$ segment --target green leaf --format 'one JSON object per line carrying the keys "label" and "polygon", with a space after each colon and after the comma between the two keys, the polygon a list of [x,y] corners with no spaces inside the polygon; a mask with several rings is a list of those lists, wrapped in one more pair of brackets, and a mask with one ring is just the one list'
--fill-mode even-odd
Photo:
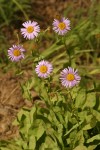
{"label": "green leaf", "polygon": [[51,121],[52,123],[53,121],[56,126],[60,124],[60,123],[57,118],[56,115],[53,110],[50,110],[50,115],[52,120]]}
{"label": "green leaf", "polygon": [[25,123],[23,127],[21,129],[20,127],[20,132],[26,137],[24,138],[28,138],[28,136],[29,130],[31,126],[30,123]]}
{"label": "green leaf", "polygon": [[96,135],[91,138],[87,140],[87,143],[90,143],[96,140],[100,141],[100,134],[98,134]]}
{"label": "green leaf", "polygon": [[36,139],[35,139],[34,135],[33,135],[29,137],[29,150],[35,150],[36,143]]}
{"label": "green leaf", "polygon": [[80,89],[77,96],[76,95],[75,103],[75,107],[78,108],[82,108],[82,107],[84,104],[86,100],[86,90],[84,89]]}
{"label": "green leaf", "polygon": [[83,128],[83,130],[88,130],[93,128],[93,126],[94,128],[97,122],[96,118],[95,117],[91,115],[87,115],[85,125]]}
{"label": "green leaf", "polygon": [[89,72],[89,74],[92,74],[90,75],[95,74],[96,74],[100,73],[100,69],[95,69]]}
{"label": "green leaf", "polygon": [[85,138],[84,140],[83,131],[81,130],[78,132],[77,133],[75,136],[74,143],[78,143],[79,145],[84,144]]}
{"label": "green leaf", "polygon": [[31,110],[29,114],[30,122],[32,125],[34,118],[34,116],[36,111],[36,107],[35,106],[31,108]]}
{"label": "green leaf", "polygon": [[57,143],[55,139],[54,141],[50,136],[46,136],[44,143],[42,143],[39,149],[40,150],[60,150],[60,148],[59,148]]}
{"label": "green leaf", "polygon": [[92,113],[99,122],[100,120],[100,112],[99,112],[95,110],[91,110]]}
{"label": "green leaf", "polygon": [[81,145],[78,146],[74,149],[72,150],[87,150],[87,148],[85,146]]}
{"label": "green leaf", "polygon": [[93,150],[97,147],[97,143],[96,145],[90,145],[88,148],[88,150]]}
{"label": "green leaf", "polygon": [[42,53],[43,58],[45,58],[49,57],[53,54],[54,56],[54,53],[58,51],[65,46],[63,45],[57,45],[58,42],[55,43],[50,47],[44,51]]}
{"label": "green leaf", "polygon": [[73,34],[69,36],[66,38],[66,45],[72,44],[73,42],[73,45],[77,45],[75,44],[79,42],[79,39],[77,35],[75,34]]}
{"label": "green leaf", "polygon": [[43,121],[43,122],[47,124],[50,123],[51,124],[50,120],[46,117],[42,115],[37,115],[37,119],[39,119]]}
{"label": "green leaf", "polygon": [[44,129],[43,124],[39,124],[39,127],[38,127],[36,135],[37,139],[38,140],[43,134],[45,130]]}
{"label": "green leaf", "polygon": [[10,150],[10,149],[5,147],[1,147],[0,150]]}
{"label": "green leaf", "polygon": [[83,122],[84,121],[82,121],[78,123],[73,126],[64,136],[66,136],[75,129],[80,126]]}
{"label": "green leaf", "polygon": [[80,91],[80,87],[75,87],[71,89],[72,100],[73,98],[74,100],[77,96],[79,91]]}
{"label": "green leaf", "polygon": [[32,87],[34,83],[34,81],[32,77],[31,79],[26,82],[25,84],[21,85],[22,93],[23,93],[23,97],[28,100],[32,100],[32,96],[30,90]]}
{"label": "green leaf", "polygon": [[86,118],[88,112],[86,111],[80,111],[82,112],[78,112],[78,117],[79,115],[80,120],[84,121]]}
{"label": "green leaf", "polygon": [[86,102],[83,107],[83,108],[88,107],[93,108],[95,106],[96,102],[96,96],[95,92],[91,93],[88,93],[86,98]]}

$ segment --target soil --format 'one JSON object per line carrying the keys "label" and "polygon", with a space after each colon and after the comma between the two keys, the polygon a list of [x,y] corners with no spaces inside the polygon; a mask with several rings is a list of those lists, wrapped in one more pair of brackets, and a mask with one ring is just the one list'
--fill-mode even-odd
{"label": "soil", "polygon": [[[18,128],[12,125],[12,123],[15,119],[17,114],[22,107],[25,106],[29,107],[32,106],[32,102],[30,102],[24,99],[23,98],[20,85],[19,83],[23,81],[24,80],[29,79],[27,78],[31,76],[30,75],[29,71],[26,73],[24,73],[24,79],[20,78],[22,77],[15,76],[14,72],[10,71],[5,74],[2,74],[0,78],[0,139],[6,139],[11,138],[16,135],[16,137],[18,133],[17,131]],[[34,92],[33,97],[36,95]]]}

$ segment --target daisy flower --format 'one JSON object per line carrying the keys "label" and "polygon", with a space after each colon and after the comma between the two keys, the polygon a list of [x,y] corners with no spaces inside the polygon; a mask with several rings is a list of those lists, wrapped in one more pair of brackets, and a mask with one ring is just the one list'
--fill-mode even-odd
{"label": "daisy flower", "polygon": [[15,61],[15,62],[19,61],[19,60],[24,58],[24,56],[23,52],[25,52],[25,50],[22,46],[18,45],[13,45],[10,49],[9,47],[8,53],[8,57],[12,60],[10,61]]}
{"label": "daisy flower", "polygon": [[33,21],[32,23],[29,19],[29,21],[27,21],[22,24],[24,27],[25,28],[21,28],[21,33],[24,37],[25,38],[31,40],[29,39],[33,39],[38,36],[39,31],[40,33],[40,28],[37,22]]}
{"label": "daisy flower", "polygon": [[66,19],[63,17],[62,19],[58,20],[59,19],[54,19],[53,24],[53,30],[60,35],[63,35],[67,33],[70,29],[70,20]]}
{"label": "daisy flower", "polygon": [[77,70],[72,69],[74,68],[69,67],[67,68],[66,68],[63,70],[62,71],[60,75],[60,77],[61,83],[64,87],[69,88],[73,87],[79,83],[81,79],[82,78],[78,75]]}
{"label": "daisy flower", "polygon": [[52,64],[47,61],[43,60],[41,61],[40,61],[36,67],[36,69],[35,70],[37,75],[42,78],[47,78],[49,76],[53,69]]}

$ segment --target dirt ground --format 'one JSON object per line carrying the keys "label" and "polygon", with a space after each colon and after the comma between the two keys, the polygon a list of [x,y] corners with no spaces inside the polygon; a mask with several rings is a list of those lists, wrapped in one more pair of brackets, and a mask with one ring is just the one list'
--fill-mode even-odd
{"label": "dirt ground", "polygon": [[23,99],[21,89],[19,82],[23,82],[21,81],[24,80],[29,79],[27,78],[31,76],[30,75],[29,71],[25,74],[24,79],[20,78],[22,77],[15,76],[15,74],[11,71],[10,71],[5,74],[0,75],[1,76],[0,79],[0,139],[6,139],[10,138],[14,136],[18,133],[17,131],[17,127],[12,126],[12,123],[13,121],[16,117],[16,115],[23,106],[28,106],[29,108],[32,104],[33,103],[26,101],[28,100]]}
{"label": "dirt ground", "polygon": [[[33,104],[24,99],[23,100],[21,89],[19,83],[21,81],[25,79],[27,79],[31,76],[31,72],[30,70],[26,72],[25,71],[25,75],[24,79],[14,75],[13,71],[9,70],[7,73],[0,73],[0,140],[3,139],[8,139],[18,135],[18,128],[13,126],[12,123],[20,109],[24,106],[31,107]],[[35,15],[40,17],[40,13],[41,15],[41,23],[44,28],[44,24],[45,22],[45,26],[51,22],[54,18],[55,16],[60,14],[62,15],[65,10],[70,4],[70,0],[42,0],[36,0],[38,1],[33,1],[33,9],[36,13]],[[88,4],[87,1],[77,0],[73,0],[74,6],[75,7],[80,7],[84,5],[84,7],[87,7]],[[68,17],[72,16],[73,15],[73,11],[70,13]],[[35,94],[33,94],[33,97],[37,95]],[[2,72],[2,70],[0,70],[0,72]]]}

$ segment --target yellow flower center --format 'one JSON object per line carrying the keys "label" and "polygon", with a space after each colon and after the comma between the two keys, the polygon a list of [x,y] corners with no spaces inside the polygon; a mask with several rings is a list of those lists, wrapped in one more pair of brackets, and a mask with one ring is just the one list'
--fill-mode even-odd
{"label": "yellow flower center", "polygon": [[64,30],[66,28],[66,24],[64,22],[60,22],[58,26],[61,30]]}
{"label": "yellow flower center", "polygon": [[15,49],[13,52],[14,56],[20,56],[21,54],[20,50],[19,49]]}
{"label": "yellow flower center", "polygon": [[66,78],[68,81],[72,81],[76,78],[75,77],[74,75],[69,73],[70,74],[67,74]]}
{"label": "yellow flower center", "polygon": [[40,67],[40,72],[42,73],[46,73],[48,69],[47,66],[43,65]]}
{"label": "yellow flower center", "polygon": [[33,26],[29,26],[28,28],[27,26],[27,31],[28,33],[32,33],[34,31],[34,27]]}

